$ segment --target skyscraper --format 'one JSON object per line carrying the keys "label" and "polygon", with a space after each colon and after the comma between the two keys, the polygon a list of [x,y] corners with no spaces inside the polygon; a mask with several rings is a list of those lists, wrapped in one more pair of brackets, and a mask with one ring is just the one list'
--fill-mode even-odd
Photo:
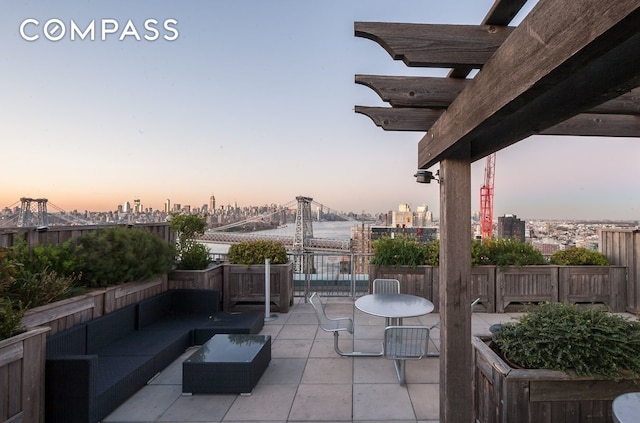
{"label": "skyscraper", "polygon": [[498,238],[507,238],[520,240],[521,242],[525,242],[525,222],[517,218],[517,215],[507,214],[502,217],[498,217]]}
{"label": "skyscraper", "polygon": [[215,197],[213,194],[210,196],[209,203],[209,209],[212,214],[215,210],[215,206],[216,202],[215,200]]}

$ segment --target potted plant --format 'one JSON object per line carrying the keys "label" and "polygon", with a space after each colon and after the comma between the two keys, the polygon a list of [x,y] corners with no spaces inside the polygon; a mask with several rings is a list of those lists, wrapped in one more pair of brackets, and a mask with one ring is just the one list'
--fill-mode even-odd
{"label": "potted plant", "polygon": [[557,423],[570,421],[611,422],[611,401],[621,393],[637,391],[640,372],[640,323],[622,318],[598,308],[559,303],[543,303],[514,322],[501,325],[490,342],[473,337],[474,355],[474,387],[476,392],[474,410],[476,421],[552,422]]}
{"label": "potted plant", "polygon": [[437,311],[437,289],[434,285],[434,266],[438,266],[438,242],[423,243],[412,236],[401,236],[379,238],[373,242],[374,255],[370,261],[369,272],[369,292],[372,292],[372,286],[373,280],[383,278],[398,279],[401,285],[401,292],[423,297],[433,302]]}
{"label": "potted plant", "polygon": [[169,285],[170,289],[213,289],[222,290],[223,271],[222,266],[212,266],[212,256],[207,246],[197,241],[198,236],[204,234],[207,228],[206,215],[199,215],[172,213],[169,222],[170,228],[176,235],[176,267],[168,276]]}
{"label": "potted plant", "polygon": [[270,240],[256,240],[237,243],[230,246],[228,254],[229,263],[224,265],[224,273],[223,304],[225,311],[231,311],[235,308],[252,307],[265,303],[265,260],[269,259],[270,300],[280,312],[288,312],[289,308],[293,303],[293,264],[289,259],[284,244]]}
{"label": "potted plant", "polygon": [[171,213],[169,221],[169,226],[176,234],[176,268],[179,270],[199,270],[206,269],[212,261],[211,255],[206,245],[198,242],[197,237],[203,235],[207,227],[206,216],[191,214]]}

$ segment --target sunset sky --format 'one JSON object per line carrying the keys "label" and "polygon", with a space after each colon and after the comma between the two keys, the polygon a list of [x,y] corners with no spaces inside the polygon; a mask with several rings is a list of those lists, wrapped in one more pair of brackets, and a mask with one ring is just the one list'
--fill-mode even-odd
{"label": "sunset sky", "polygon": [[[493,4],[492,0],[423,1],[419,0],[18,0],[0,2],[0,93],[0,138],[2,142],[2,183],[0,207],[15,206],[21,197],[47,197],[50,203],[65,210],[114,211],[119,204],[139,198],[144,206],[161,210],[166,199],[199,208],[214,194],[218,205],[235,204],[240,206],[287,203],[302,194],[336,210],[374,213],[397,209],[398,204],[426,205],[439,216],[439,186],[416,183],[417,145],[423,133],[384,132],[365,116],[354,113],[354,105],[385,106],[372,90],[354,83],[354,74],[445,76],[446,70],[410,68],[393,59],[376,43],[354,36],[354,21],[478,24]],[[524,218],[567,219],[640,219],[640,141],[634,139],[533,137],[498,152],[496,160],[494,216],[512,213]],[[477,212],[485,162],[483,158],[472,166],[472,204]],[[96,32],[71,40],[73,25],[82,32],[94,22]]]}

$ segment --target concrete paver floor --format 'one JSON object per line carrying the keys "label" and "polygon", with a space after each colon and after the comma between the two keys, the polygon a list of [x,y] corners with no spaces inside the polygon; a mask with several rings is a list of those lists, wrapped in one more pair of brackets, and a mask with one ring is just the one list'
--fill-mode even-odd
{"label": "concrete paver floor", "polygon": [[[399,385],[392,360],[381,357],[346,358],[338,356],[333,349],[333,335],[320,330],[312,307],[301,298],[297,298],[291,311],[265,323],[261,334],[272,335],[272,359],[268,368],[250,395],[221,394],[183,395],[181,391],[182,375],[182,361],[191,355],[198,347],[192,347],[105,419],[102,423],[199,422],[267,422],[271,423],[298,422],[407,422],[436,423],[439,418],[439,358],[435,357],[407,361],[406,370],[407,386]],[[351,316],[355,323],[355,335],[340,333],[340,345],[343,350],[380,350],[384,332],[384,319],[362,313],[354,307],[352,298],[325,298],[327,315],[331,317]],[[516,314],[495,314],[473,313],[472,330],[474,334],[488,334],[489,325],[513,319]],[[436,313],[405,320],[404,324],[434,325],[440,319]],[[430,351],[437,350],[439,342],[439,328],[434,328],[430,335]]]}

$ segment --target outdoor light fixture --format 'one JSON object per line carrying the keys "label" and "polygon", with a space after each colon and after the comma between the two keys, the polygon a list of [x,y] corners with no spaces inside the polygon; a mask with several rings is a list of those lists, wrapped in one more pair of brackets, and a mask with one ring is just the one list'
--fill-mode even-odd
{"label": "outdoor light fixture", "polygon": [[431,180],[435,180],[436,182],[440,183],[439,175],[439,171],[440,170],[436,171],[436,176],[434,176],[432,172],[425,170],[418,170],[414,176],[415,178],[416,176],[416,182],[421,183],[427,183],[427,184],[431,182]]}

